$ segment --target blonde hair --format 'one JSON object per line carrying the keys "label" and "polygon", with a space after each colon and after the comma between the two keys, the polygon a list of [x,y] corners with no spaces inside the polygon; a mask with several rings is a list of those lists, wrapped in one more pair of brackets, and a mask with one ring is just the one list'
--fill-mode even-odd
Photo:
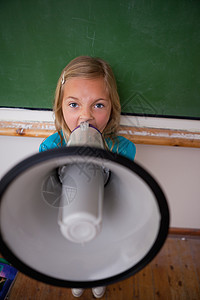
{"label": "blonde hair", "polygon": [[103,60],[99,58],[95,58],[87,56],[79,56],[71,61],[63,70],[57,84],[55,95],[54,106],[55,122],[55,126],[57,131],[60,135],[62,144],[62,139],[61,132],[63,132],[64,139],[67,141],[71,132],[66,123],[64,119],[62,110],[63,92],[63,87],[66,81],[72,78],[81,77],[87,79],[92,79],[96,78],[103,77],[108,91],[111,102],[111,113],[110,118],[102,134],[104,138],[109,137],[114,137],[117,133],[120,120],[121,107],[119,97],[117,90],[117,86],[115,78],[112,70],[109,64]]}

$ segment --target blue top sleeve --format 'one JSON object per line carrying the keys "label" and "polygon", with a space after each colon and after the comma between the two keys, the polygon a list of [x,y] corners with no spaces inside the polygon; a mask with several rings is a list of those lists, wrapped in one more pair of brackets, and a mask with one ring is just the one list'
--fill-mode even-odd
{"label": "blue top sleeve", "polygon": [[[118,136],[112,139],[108,138],[106,139],[106,143],[108,147],[111,152],[119,154],[131,160],[134,160],[136,152],[136,148],[134,144],[123,136]],[[39,149],[40,152],[46,151],[52,149],[61,147],[61,141],[60,137],[58,133],[54,133],[43,141],[40,146]],[[67,146],[63,138],[63,142],[62,146]]]}
{"label": "blue top sleeve", "polygon": [[134,160],[136,152],[136,148],[134,144],[130,141],[124,137],[122,136],[118,136],[113,139],[106,139],[106,143],[107,143],[109,149],[113,152],[121,155],[126,157],[127,158],[131,160]]}
{"label": "blue top sleeve", "polygon": [[62,144],[61,146],[61,141],[60,137],[58,133],[55,133],[51,135],[47,138],[41,143],[39,148],[39,152],[41,152],[49,150],[56,148],[58,148],[62,146],[66,146],[65,140],[63,138]]}

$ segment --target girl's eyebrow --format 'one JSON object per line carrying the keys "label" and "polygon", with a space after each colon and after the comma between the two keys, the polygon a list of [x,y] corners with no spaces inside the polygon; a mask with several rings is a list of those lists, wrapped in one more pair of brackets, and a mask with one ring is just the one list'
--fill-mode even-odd
{"label": "girl's eyebrow", "polygon": [[69,96],[64,99],[70,99],[79,100],[79,99],[73,96]]}
{"label": "girl's eyebrow", "polygon": [[[72,96],[67,96],[65,99],[65,100],[70,99],[74,100],[79,101],[79,98]],[[103,101],[101,100],[105,101],[109,101],[109,99],[105,98],[97,98],[99,99],[95,99],[94,102]]]}
{"label": "girl's eyebrow", "polygon": [[102,101],[109,101],[109,99],[105,98],[99,98],[95,100],[93,101],[95,102],[104,100]]}

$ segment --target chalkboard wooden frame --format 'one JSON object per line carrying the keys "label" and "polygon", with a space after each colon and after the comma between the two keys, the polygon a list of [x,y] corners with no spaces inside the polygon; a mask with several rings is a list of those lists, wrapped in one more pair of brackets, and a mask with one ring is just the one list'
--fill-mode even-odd
{"label": "chalkboard wooden frame", "polygon": [[[148,128],[129,126],[120,126],[119,134],[125,137],[131,141],[136,144],[147,144],[151,145],[174,146],[187,147],[200,148],[200,132],[189,132],[185,130],[176,130],[164,129]],[[0,135],[15,136],[46,138],[55,132],[54,122],[38,122],[4,121],[0,121]]]}

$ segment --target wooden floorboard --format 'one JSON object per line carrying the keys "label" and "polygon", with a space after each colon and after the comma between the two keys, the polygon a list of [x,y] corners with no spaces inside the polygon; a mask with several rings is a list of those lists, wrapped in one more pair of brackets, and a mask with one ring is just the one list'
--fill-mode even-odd
{"label": "wooden floorboard", "polygon": [[[154,260],[138,273],[131,277],[125,280],[108,286],[105,294],[103,300],[159,300],[200,300],[200,237],[188,237],[169,235],[165,244],[157,256],[153,259]],[[19,274],[11,291],[9,299],[12,300],[48,300],[77,299],[72,296],[70,289],[55,287],[38,282],[20,273]],[[91,289],[87,289],[79,299],[81,300],[94,299]]]}

